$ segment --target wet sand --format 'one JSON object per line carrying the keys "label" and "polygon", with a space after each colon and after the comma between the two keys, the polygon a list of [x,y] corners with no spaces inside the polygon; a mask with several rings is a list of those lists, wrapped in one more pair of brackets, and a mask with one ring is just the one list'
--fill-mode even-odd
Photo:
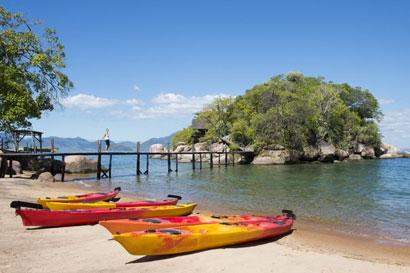
{"label": "wet sand", "polygon": [[[373,238],[342,234],[327,227],[296,221],[293,232],[281,238],[254,242],[228,247],[178,255],[162,256],[131,256],[116,242],[112,240],[109,232],[99,225],[55,228],[43,228],[23,227],[20,217],[14,215],[14,210],[9,207],[10,201],[19,200],[35,202],[38,197],[50,197],[104,190],[97,187],[86,188],[74,182],[64,183],[46,183],[22,178],[0,179],[0,272],[40,272],[56,270],[63,270],[67,272],[213,272],[370,272],[410,272],[410,247],[396,245]],[[213,214],[199,204],[195,214]],[[121,194],[124,201],[137,199],[137,195]]]}

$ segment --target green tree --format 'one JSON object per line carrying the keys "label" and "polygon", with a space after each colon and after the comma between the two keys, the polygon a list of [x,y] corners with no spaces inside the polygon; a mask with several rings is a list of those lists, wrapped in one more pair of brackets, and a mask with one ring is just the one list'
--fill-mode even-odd
{"label": "green tree", "polygon": [[172,137],[172,143],[173,149],[175,149],[178,142],[184,142],[187,144],[191,144],[194,142],[194,138],[195,130],[191,127],[193,126],[188,126],[190,127],[185,128],[176,134]]}
{"label": "green tree", "polygon": [[64,47],[60,42],[54,29],[46,28],[39,33],[38,27],[41,23],[35,22],[31,23],[24,18],[22,14],[18,13],[13,14],[0,6],[0,129],[8,131],[14,128],[27,127],[31,125],[29,120],[34,118],[39,119],[44,111],[52,111],[56,105],[59,105],[59,99],[63,96],[73,87],[73,83],[60,70],[65,67],[64,61],[65,55],[63,51]]}

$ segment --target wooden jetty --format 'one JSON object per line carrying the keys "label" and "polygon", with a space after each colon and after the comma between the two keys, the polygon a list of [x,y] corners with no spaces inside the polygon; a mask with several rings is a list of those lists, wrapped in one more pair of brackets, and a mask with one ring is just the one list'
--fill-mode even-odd
{"label": "wooden jetty", "polygon": [[[209,155],[209,166],[211,169],[215,166],[214,157],[216,154],[218,158],[218,167],[221,167],[221,157],[224,156],[224,166],[235,165],[235,157],[243,159],[243,157],[253,157],[253,152],[243,151],[224,151],[220,152],[204,151],[199,151],[181,152],[176,153],[170,151],[170,147],[169,143],[167,152],[140,152],[140,144],[138,141],[136,147],[136,152],[101,152],[101,140],[98,141],[98,148],[97,152],[58,153],[53,151],[54,145],[54,139],[51,139],[51,153],[27,153],[23,152],[15,153],[0,153],[0,157],[2,160],[0,171],[0,178],[4,177],[7,173],[11,178],[13,175],[12,164],[14,160],[24,157],[50,157],[51,161],[51,171],[54,176],[57,172],[54,171],[55,157],[61,157],[62,164],[61,173],[61,181],[64,181],[65,173],[65,165],[64,160],[66,156],[78,155],[89,156],[97,156],[97,179],[112,177],[112,161],[114,156],[136,156],[136,175],[138,176],[143,174],[148,175],[150,158],[153,155],[160,155],[168,161],[168,173],[173,172],[171,162],[174,161],[175,167],[174,171],[178,173],[178,155],[190,155],[191,157],[192,168],[194,171],[199,163],[199,169],[202,169],[204,160],[203,159],[204,155]],[[108,169],[102,168],[102,157],[109,156],[109,162]],[[144,173],[141,169],[141,163],[142,155],[146,160],[146,165]],[[199,162],[195,159],[199,157]],[[7,161],[9,162],[7,170]]]}

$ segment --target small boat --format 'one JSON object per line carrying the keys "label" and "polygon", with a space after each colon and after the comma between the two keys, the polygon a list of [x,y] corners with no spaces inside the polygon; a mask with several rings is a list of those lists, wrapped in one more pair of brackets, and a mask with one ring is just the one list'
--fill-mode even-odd
{"label": "small boat", "polygon": [[139,201],[119,203],[111,203],[102,201],[93,203],[75,203],[53,202],[47,202],[46,205],[49,209],[54,210],[80,209],[99,208],[112,208],[135,207],[157,206],[172,205],[176,205],[181,198],[180,196],[172,195],[168,195],[168,197],[173,197],[176,199],[171,199],[160,201],[149,200],[143,201]]}
{"label": "small boat", "polygon": [[274,221],[238,222],[240,223],[223,223],[187,226],[183,227],[162,229],[152,229],[141,231],[113,235],[113,239],[120,243],[131,255],[159,255],[183,253],[237,244],[245,242],[269,238],[285,234],[290,232],[293,223],[293,219],[289,218],[285,220]]}
{"label": "small boat", "polygon": [[63,196],[55,198],[51,198],[47,197],[45,198],[39,198],[36,202],[41,205],[44,209],[48,208],[47,203],[48,202],[57,202],[72,203],[76,203],[93,202],[106,201],[112,199],[122,190],[119,186],[112,191],[111,192],[93,193],[85,194],[81,195]]}
{"label": "small boat", "polygon": [[263,221],[281,221],[290,217],[290,214],[282,215],[259,216],[247,215],[219,216],[191,216],[169,217],[164,217],[140,219],[136,218],[128,219],[120,219],[116,220],[100,221],[99,224],[105,227],[110,232],[113,234],[123,233],[135,231],[141,231],[151,229],[162,229],[172,227],[179,227],[192,225],[215,224],[213,223],[227,222],[231,223],[236,222]]}
{"label": "small boat", "polygon": [[17,207],[12,202],[11,206],[16,208],[15,214],[21,216],[24,226],[42,226],[47,227],[66,226],[79,225],[96,224],[100,221],[105,220],[110,220],[128,218],[148,218],[157,217],[176,216],[189,215],[197,205],[195,203],[170,206],[131,207],[121,208],[103,208],[89,209],[67,210],[52,211],[47,209],[24,209]]}

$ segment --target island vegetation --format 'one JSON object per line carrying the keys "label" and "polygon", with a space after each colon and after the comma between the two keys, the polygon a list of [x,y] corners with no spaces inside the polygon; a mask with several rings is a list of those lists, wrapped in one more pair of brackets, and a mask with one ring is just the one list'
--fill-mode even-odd
{"label": "island vegetation", "polygon": [[[230,149],[249,148],[257,153],[264,149],[274,150],[278,147],[306,153],[308,147],[313,147],[321,143],[331,144],[335,149],[348,151],[353,149],[359,144],[371,147],[375,147],[381,143],[381,135],[378,128],[377,122],[381,120],[382,114],[377,99],[367,90],[360,87],[353,87],[346,83],[340,84],[325,81],[324,77],[305,77],[301,72],[290,72],[285,75],[278,75],[246,91],[244,95],[234,97],[221,97],[216,99],[210,104],[205,106],[202,111],[196,113],[196,118],[204,121],[206,132],[198,141],[209,144],[229,135],[231,140]],[[189,126],[173,137],[174,148],[178,142],[193,143],[198,132]]]}

